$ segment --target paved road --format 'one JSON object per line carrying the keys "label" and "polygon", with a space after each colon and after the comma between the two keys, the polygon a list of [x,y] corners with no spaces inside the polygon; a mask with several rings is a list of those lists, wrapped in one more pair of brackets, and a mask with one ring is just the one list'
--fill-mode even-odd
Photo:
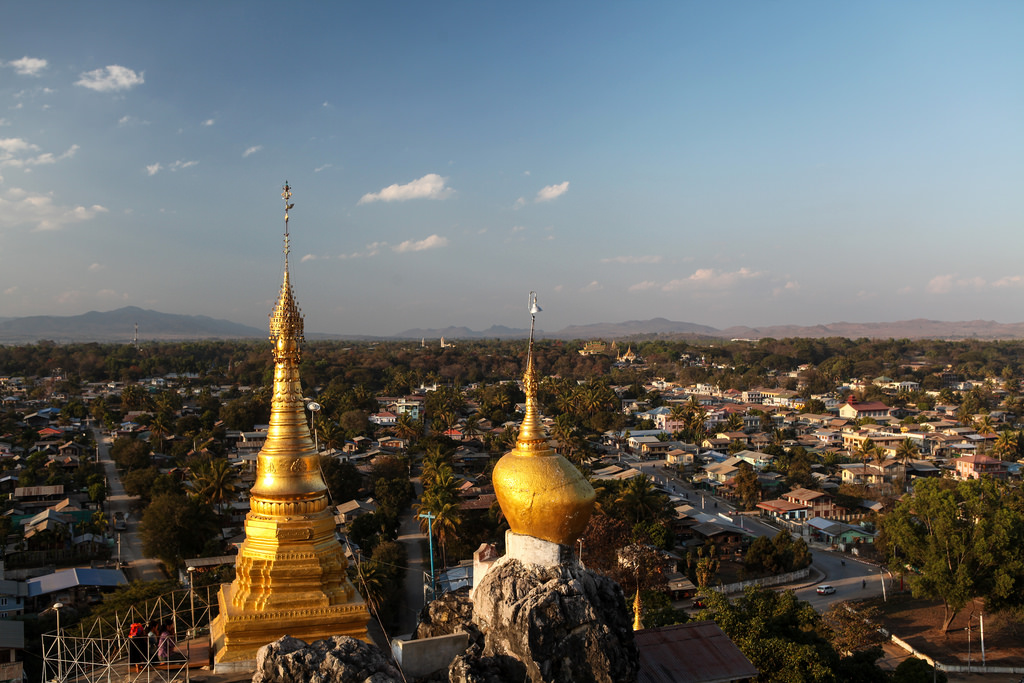
{"label": "paved road", "polygon": [[120,560],[129,565],[128,578],[146,581],[165,579],[166,575],[159,561],[144,557],[142,550],[142,542],[138,532],[138,514],[132,510],[139,500],[138,496],[129,496],[125,491],[109,452],[111,438],[103,434],[101,430],[94,428],[93,433],[99,448],[99,462],[104,468],[107,481],[107,513],[112,525],[117,512],[123,513],[126,518],[126,529],[119,533],[119,550],[115,546],[115,560],[120,552]]}
{"label": "paved road", "polygon": [[[408,634],[414,630],[418,620],[419,613],[424,604],[424,576],[430,572],[429,558],[425,557],[426,535],[420,529],[419,522],[411,508],[401,518],[398,540],[406,549],[408,564],[405,579],[405,604],[400,615],[399,622],[400,634]],[[418,477],[412,480],[416,491],[416,501],[422,494],[422,487]]]}

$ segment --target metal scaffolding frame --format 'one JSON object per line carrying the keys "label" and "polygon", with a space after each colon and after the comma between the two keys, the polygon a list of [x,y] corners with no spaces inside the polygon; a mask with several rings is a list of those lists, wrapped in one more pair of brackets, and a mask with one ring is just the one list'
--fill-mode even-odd
{"label": "metal scaffolding frame", "polygon": [[[114,620],[99,619],[67,629],[60,628],[59,611],[56,631],[42,635],[43,668],[42,683],[136,683],[160,683],[190,680],[190,667],[200,666],[199,658],[205,657],[201,664],[208,663],[210,654],[209,639],[209,625],[217,610],[218,585],[180,589],[131,607],[125,614],[116,614]],[[154,654],[148,662],[139,666],[129,663],[131,640],[128,636],[131,624],[136,622],[172,625],[174,633],[185,635],[177,641],[177,650],[184,656],[183,660],[157,661]]]}

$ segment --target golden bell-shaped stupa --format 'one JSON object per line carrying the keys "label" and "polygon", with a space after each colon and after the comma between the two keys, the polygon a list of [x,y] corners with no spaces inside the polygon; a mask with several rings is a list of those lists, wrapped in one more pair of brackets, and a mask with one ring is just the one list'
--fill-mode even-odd
{"label": "golden bell-shaped stupa", "polygon": [[531,292],[531,312],[533,316],[527,364],[523,382],[526,396],[526,410],[515,448],[500,459],[493,469],[492,480],[498,502],[512,532],[563,545],[572,545],[587,526],[595,501],[595,492],[577,468],[550,448],[540,420],[537,395],[539,382],[536,373],[533,355],[533,341],[535,314],[540,310],[536,303],[536,295]]}

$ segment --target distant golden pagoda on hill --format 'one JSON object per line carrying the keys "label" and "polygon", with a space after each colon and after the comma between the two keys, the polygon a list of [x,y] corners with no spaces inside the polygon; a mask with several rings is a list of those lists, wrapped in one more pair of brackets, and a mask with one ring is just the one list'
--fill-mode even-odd
{"label": "distant golden pagoda on hill", "polygon": [[275,367],[270,423],[266,442],[258,456],[257,480],[250,493],[250,509],[245,522],[246,537],[238,553],[235,582],[223,585],[218,596],[219,614],[210,626],[216,669],[229,671],[232,663],[243,664],[255,659],[257,649],[287,634],[309,642],[335,635],[347,635],[369,642],[366,629],[369,616],[363,600],[346,576],[346,557],[336,537],[334,519],[328,504],[327,489],[320,472],[317,453],[306,422],[299,375],[300,345],[303,340],[303,318],[292,292],[288,263],[289,245],[288,225],[291,190],[286,182],[282,196],[285,200],[284,273],[279,297],[269,321]]}

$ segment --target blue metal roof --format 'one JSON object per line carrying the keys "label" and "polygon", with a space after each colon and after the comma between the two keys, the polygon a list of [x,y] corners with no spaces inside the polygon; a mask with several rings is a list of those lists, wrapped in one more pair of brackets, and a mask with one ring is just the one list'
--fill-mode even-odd
{"label": "blue metal roof", "polygon": [[122,571],[114,569],[73,568],[58,571],[54,573],[28,580],[28,596],[32,597],[51,593],[79,586],[114,587],[128,583]]}

